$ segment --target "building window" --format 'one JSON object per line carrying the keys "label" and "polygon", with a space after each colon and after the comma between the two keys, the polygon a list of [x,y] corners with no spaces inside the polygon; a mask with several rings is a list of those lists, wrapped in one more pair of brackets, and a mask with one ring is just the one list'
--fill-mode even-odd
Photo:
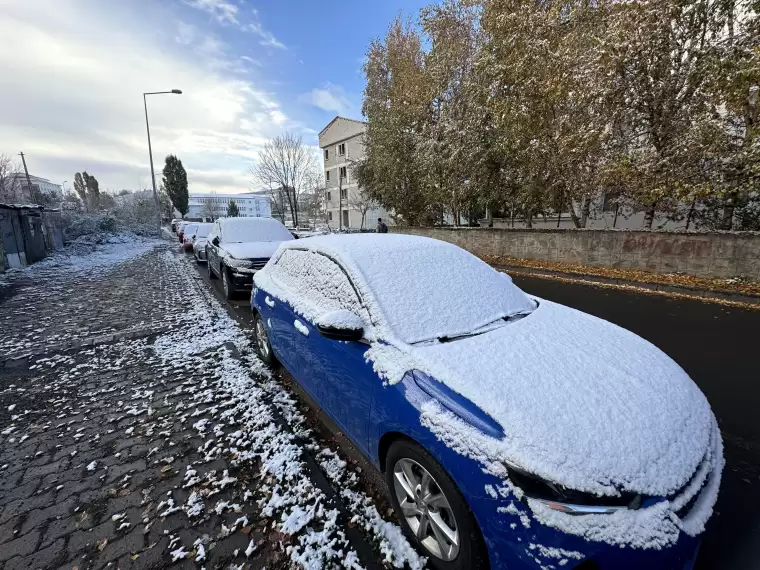
{"label": "building window", "polygon": [[325,160],[329,160],[329,149],[325,149],[324,152],[324,158]]}
{"label": "building window", "polygon": [[339,174],[340,178],[344,179],[347,178],[347,167],[344,166],[339,168]]}
{"label": "building window", "polygon": [[331,222],[333,218],[333,213],[331,211],[329,212],[328,213],[328,218]]}
{"label": "building window", "polygon": [[331,192],[329,191],[327,191],[327,201],[330,202],[331,200]]}
{"label": "building window", "polygon": [[326,171],[326,181],[330,181],[330,171],[328,171],[330,170]]}
{"label": "building window", "polygon": [[348,210],[343,210],[343,227],[349,228],[349,214]]}
{"label": "building window", "polygon": [[346,189],[341,189],[341,199],[347,199],[348,190]]}
{"label": "building window", "polygon": [[342,143],[338,145],[338,155],[340,156],[344,156],[345,154],[345,143]]}

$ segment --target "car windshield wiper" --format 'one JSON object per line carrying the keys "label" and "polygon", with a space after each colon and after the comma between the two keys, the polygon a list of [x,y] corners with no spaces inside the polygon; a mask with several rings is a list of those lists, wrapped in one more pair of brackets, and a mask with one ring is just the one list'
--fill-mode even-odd
{"label": "car windshield wiper", "polygon": [[454,335],[444,335],[431,339],[419,341],[413,344],[417,346],[429,344],[446,343],[481,335],[497,329],[506,324],[520,319],[528,315],[533,311],[529,311],[505,316],[497,319],[470,332]]}

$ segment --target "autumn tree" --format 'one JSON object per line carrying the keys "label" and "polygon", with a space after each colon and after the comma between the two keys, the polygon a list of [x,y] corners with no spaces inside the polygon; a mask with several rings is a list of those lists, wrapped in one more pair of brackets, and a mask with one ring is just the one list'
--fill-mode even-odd
{"label": "autumn tree", "polygon": [[364,92],[363,111],[368,120],[365,136],[365,157],[357,167],[358,184],[367,189],[369,196],[379,201],[395,213],[397,223],[416,224],[422,221],[431,201],[423,189],[424,172],[421,151],[424,126],[428,116],[431,91],[424,70],[424,56],[421,36],[415,28],[398,17],[393,22],[384,40],[371,41],[364,66],[364,71],[367,81]]}

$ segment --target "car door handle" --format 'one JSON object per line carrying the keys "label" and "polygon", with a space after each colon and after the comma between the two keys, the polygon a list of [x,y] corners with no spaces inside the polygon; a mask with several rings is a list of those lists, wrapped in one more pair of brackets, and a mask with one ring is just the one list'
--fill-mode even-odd
{"label": "car door handle", "polygon": [[294,322],[294,326],[301,334],[305,336],[309,336],[309,330],[300,320],[296,319]]}
{"label": "car door handle", "polygon": [[265,302],[270,308],[274,308],[275,306],[275,302],[267,295],[265,298]]}

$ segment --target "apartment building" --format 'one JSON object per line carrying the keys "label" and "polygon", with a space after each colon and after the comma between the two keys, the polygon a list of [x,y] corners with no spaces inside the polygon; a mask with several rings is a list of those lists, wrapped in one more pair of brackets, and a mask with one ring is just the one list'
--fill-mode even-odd
{"label": "apartment building", "polygon": [[364,149],[363,138],[366,127],[366,122],[336,116],[319,134],[319,145],[322,151],[326,185],[326,201],[327,221],[332,229],[357,229],[366,228],[375,228],[378,216],[383,218],[388,223],[386,210],[378,207],[368,209],[362,221],[362,200],[359,186],[352,168],[363,156]]}
{"label": "apartment building", "polygon": [[228,207],[231,201],[235,202],[238,207],[240,217],[271,217],[270,199],[265,195],[250,193],[243,193],[239,194],[190,194],[189,197],[187,218],[200,218],[215,219],[226,216]]}

